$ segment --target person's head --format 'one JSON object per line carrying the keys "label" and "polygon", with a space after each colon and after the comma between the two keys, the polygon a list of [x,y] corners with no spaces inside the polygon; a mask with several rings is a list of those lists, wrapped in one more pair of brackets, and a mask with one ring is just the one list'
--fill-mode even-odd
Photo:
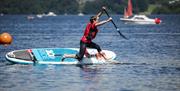
{"label": "person's head", "polygon": [[91,16],[90,18],[90,22],[93,23],[96,21],[97,23],[98,17],[94,16]]}

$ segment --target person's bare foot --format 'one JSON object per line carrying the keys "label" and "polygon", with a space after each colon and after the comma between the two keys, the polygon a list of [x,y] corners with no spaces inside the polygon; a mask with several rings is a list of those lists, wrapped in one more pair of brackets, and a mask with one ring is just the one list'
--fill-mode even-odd
{"label": "person's bare foot", "polygon": [[98,53],[97,52],[96,57],[98,60],[102,60],[103,59],[102,54]]}
{"label": "person's bare foot", "polygon": [[108,58],[104,52],[100,52],[100,54],[105,60],[109,60],[111,58]]}
{"label": "person's bare foot", "polygon": [[63,62],[64,61],[66,57],[65,58],[65,54],[64,54],[61,60]]}

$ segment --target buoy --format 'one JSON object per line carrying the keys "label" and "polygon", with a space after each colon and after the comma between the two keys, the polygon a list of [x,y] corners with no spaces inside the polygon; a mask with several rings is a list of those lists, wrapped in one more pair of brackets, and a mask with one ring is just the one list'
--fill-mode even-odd
{"label": "buoy", "polygon": [[161,19],[159,18],[155,18],[155,22],[156,24],[160,24],[161,23]]}
{"label": "buoy", "polygon": [[1,34],[0,35],[0,44],[5,45],[10,45],[12,42],[12,37],[9,33],[5,32]]}

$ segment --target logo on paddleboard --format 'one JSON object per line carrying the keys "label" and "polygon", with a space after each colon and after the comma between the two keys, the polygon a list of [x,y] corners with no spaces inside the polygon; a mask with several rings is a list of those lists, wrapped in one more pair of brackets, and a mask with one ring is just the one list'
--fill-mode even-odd
{"label": "logo on paddleboard", "polygon": [[49,58],[50,57],[51,58],[55,58],[55,52],[54,54],[53,50],[46,50],[46,52]]}

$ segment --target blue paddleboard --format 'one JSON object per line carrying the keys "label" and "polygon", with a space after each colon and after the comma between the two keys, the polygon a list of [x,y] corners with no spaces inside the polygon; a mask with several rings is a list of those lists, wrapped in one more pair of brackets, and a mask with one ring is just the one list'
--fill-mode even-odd
{"label": "blue paddleboard", "polygon": [[[63,55],[66,54],[77,54],[79,50],[78,48],[36,48],[33,49],[17,50],[9,52],[6,55],[6,59],[11,62],[15,63],[26,64],[35,64],[33,63],[42,64],[98,64],[111,63],[115,63],[114,59],[116,58],[116,54],[114,52],[106,50],[103,50],[108,57],[109,58],[108,60],[102,59],[98,59],[95,57],[88,58],[84,56],[84,57],[81,63],[77,59],[71,58],[66,58],[63,62],[62,59]],[[87,49],[90,54],[96,54],[97,52],[97,50],[93,49]]]}

